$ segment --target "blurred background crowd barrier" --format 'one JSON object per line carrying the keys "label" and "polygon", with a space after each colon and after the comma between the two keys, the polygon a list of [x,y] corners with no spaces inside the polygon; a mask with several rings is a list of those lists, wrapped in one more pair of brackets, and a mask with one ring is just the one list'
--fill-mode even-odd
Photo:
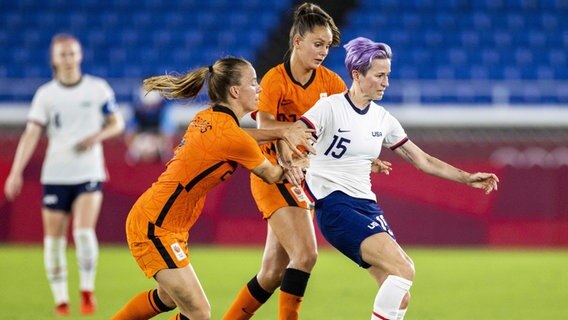
{"label": "blurred background crowd barrier", "polygon": [[[401,243],[428,245],[568,246],[568,60],[568,1],[564,0],[380,0],[316,1],[334,17],[342,33],[342,44],[360,35],[391,45],[394,55],[390,85],[382,104],[398,118],[413,140],[427,152],[466,170],[495,171],[502,180],[499,191],[489,196],[460,185],[424,176],[386,151],[381,156],[394,162],[393,175],[373,177],[374,189]],[[131,107],[143,78],[172,71],[183,72],[197,66],[207,65],[225,55],[243,56],[253,62],[260,78],[272,66],[282,61],[287,46],[291,12],[298,1],[227,0],[191,1],[128,0],[107,2],[102,1],[22,0],[0,2],[0,179],[5,182],[33,94],[39,85],[50,79],[48,44],[55,33],[68,32],[78,36],[84,47],[83,71],[107,79],[116,92],[118,101],[127,117],[132,115]],[[265,236],[265,225],[250,195],[248,175],[242,168],[233,178],[210,195],[201,219],[192,233],[192,241],[217,244],[262,244]],[[98,228],[101,241],[124,242],[124,219],[131,205],[164,168],[162,163],[132,164],[125,160],[125,141],[115,140],[106,144],[105,149],[111,180],[105,185],[105,200]],[[10,203],[0,196],[0,242],[41,242],[39,170],[44,153],[38,150],[27,169],[25,189],[17,201]],[[171,118],[178,127],[178,139],[193,114],[205,105],[205,96],[194,101],[171,105]],[[333,48],[325,64],[349,82],[343,65],[344,49]],[[243,125],[254,126],[252,119],[245,119]]]}

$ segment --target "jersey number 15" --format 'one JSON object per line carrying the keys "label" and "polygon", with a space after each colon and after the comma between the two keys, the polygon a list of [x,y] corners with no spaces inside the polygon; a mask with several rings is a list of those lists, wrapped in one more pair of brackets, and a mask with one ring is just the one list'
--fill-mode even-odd
{"label": "jersey number 15", "polygon": [[347,150],[347,146],[345,146],[351,142],[351,140],[346,138],[345,138],[334,135],[332,143],[330,145],[325,152],[324,155],[330,155],[331,152],[331,156],[337,159],[341,158],[345,153]]}

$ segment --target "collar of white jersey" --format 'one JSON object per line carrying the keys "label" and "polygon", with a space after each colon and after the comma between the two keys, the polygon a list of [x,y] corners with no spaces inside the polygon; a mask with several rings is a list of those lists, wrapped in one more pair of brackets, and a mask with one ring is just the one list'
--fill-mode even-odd
{"label": "collar of white jersey", "polygon": [[362,109],[357,108],[349,97],[348,93],[347,91],[344,95],[346,99],[349,103],[355,112],[362,115],[366,114],[370,108],[371,103],[364,108]]}

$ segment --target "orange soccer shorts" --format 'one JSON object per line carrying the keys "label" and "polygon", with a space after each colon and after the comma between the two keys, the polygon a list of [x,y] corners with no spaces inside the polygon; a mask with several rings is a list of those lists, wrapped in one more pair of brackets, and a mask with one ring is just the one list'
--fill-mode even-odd
{"label": "orange soccer shorts", "polygon": [[299,207],[308,210],[310,209],[309,203],[298,198],[292,190],[292,185],[289,183],[284,183],[268,184],[254,174],[251,174],[251,188],[252,194],[259,209],[262,213],[264,218],[267,219],[277,210],[284,207]]}
{"label": "orange soccer shorts", "polygon": [[168,231],[153,224],[140,212],[133,208],[129,214],[126,224],[126,232],[128,244],[131,252],[136,261],[144,273],[148,278],[153,277],[159,271],[163,269],[168,269],[183,268],[189,264],[188,237],[188,232],[183,232],[177,233]]}

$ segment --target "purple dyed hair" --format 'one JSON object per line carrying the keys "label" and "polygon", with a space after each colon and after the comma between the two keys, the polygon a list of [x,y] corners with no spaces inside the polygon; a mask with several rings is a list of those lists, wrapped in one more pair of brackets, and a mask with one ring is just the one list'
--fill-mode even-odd
{"label": "purple dyed hair", "polygon": [[363,37],[358,37],[348,42],[344,47],[347,51],[345,61],[345,65],[351,78],[352,78],[352,71],[356,70],[365,75],[367,71],[371,68],[372,61],[375,59],[392,59],[392,51],[389,45],[383,43],[379,43]]}

